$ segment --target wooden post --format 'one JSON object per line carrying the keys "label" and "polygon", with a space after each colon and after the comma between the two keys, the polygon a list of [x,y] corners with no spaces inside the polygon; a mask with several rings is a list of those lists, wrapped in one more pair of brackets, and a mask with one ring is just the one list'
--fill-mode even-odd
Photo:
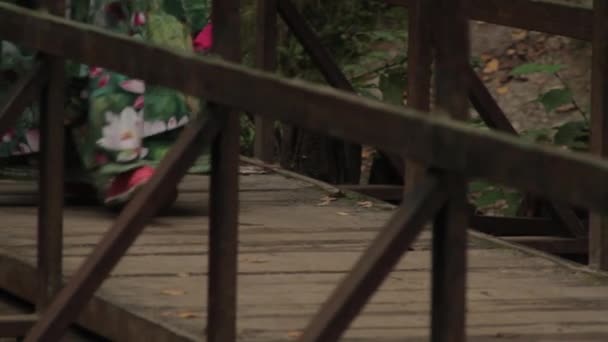
{"label": "wooden post", "polygon": [[[466,340],[466,260],[468,213],[466,198],[467,181],[463,175],[456,173],[447,174],[449,196],[445,206],[435,220],[433,230],[432,318],[431,330],[431,342],[462,342]],[[437,107],[447,112],[456,120],[465,120],[469,113],[468,85],[469,79],[467,72],[469,65],[469,29],[466,0],[431,0],[433,12],[433,40],[435,44],[436,66],[436,85]]]}
{"label": "wooden post", "polygon": [[[257,0],[256,62],[256,67],[266,71],[274,71],[277,66],[277,61],[278,31],[277,0]],[[263,161],[269,163],[273,162],[275,157],[274,150],[275,145],[274,132],[274,127],[275,121],[271,119],[255,116],[255,131],[254,156]]]}
{"label": "wooden post", "polygon": [[[608,156],[608,21],[608,2],[604,0],[594,0],[593,38],[592,77],[592,87],[591,98],[592,102],[591,117],[591,147],[593,152],[599,156],[604,157]],[[590,216],[589,237],[589,262],[591,267],[603,270],[608,270],[608,217],[592,212]]]}
{"label": "wooden post", "polygon": [[[52,298],[60,289],[62,281],[62,249],[64,189],[64,118],[66,85],[65,60],[55,56],[46,55],[42,57],[49,69],[50,77],[48,84],[44,87],[40,105],[41,119],[40,139],[41,167],[39,187],[41,199],[38,215],[38,230],[37,239],[38,251],[37,255],[38,275],[38,290],[37,307],[38,311],[43,311],[49,303]],[[47,0],[42,3],[42,9],[63,17],[65,13],[65,0]]]}
{"label": "wooden post", "polygon": [[[413,0],[408,8],[408,59],[407,82],[407,105],[415,109],[422,111],[429,111],[431,98],[430,94],[431,84],[432,47],[431,34],[432,27],[431,18],[432,11],[431,2],[422,0]],[[412,190],[416,182],[420,180],[426,173],[426,167],[410,160],[405,162],[404,189],[406,193]]]}
{"label": "wooden post", "polygon": [[[212,152],[212,168],[210,192],[209,246],[208,302],[207,313],[207,342],[227,342],[236,341],[237,282],[238,224],[239,201],[238,194],[238,179],[240,140],[240,129],[238,112],[229,107],[212,105],[214,113],[226,119],[226,123],[213,145]],[[240,0],[213,0],[212,19],[214,26],[214,50],[227,61],[240,62]]]}

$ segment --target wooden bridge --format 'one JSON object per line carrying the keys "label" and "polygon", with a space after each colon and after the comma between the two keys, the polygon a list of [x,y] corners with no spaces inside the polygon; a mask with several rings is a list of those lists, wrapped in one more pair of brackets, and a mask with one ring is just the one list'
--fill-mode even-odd
{"label": "wooden bridge", "polygon": [[[63,13],[62,1],[42,1],[41,11],[0,3],[0,37],[39,51],[40,74],[21,81],[0,115],[0,127],[9,127],[24,105],[44,91],[40,209],[10,206],[3,208],[1,284],[5,289],[36,304],[36,313],[0,319],[0,332],[8,336],[26,336],[24,341],[57,341],[74,321],[112,340],[196,340],[206,336],[208,341],[260,340],[334,341],[343,336],[354,341],[411,339],[440,341],[491,340],[497,339],[603,341],[608,335],[606,320],[608,286],[600,272],[574,265],[476,233],[466,233],[471,214],[465,198],[468,179],[482,178],[529,192],[551,206],[574,239],[588,241],[592,269],[608,269],[608,236],[604,225],[608,204],[608,161],[525,143],[510,134],[481,132],[456,121],[466,119],[470,96],[478,110],[493,106],[488,100],[471,75],[468,54],[468,21],[475,1],[455,0],[406,1],[413,16],[410,43],[410,66],[421,85],[428,84],[431,51],[435,60],[437,102],[435,112],[428,114],[427,90],[419,91],[408,108],[396,108],[347,94],[348,86],[287,0],[260,0],[260,36],[264,38],[257,56],[261,68],[271,70],[277,12],[290,25],[321,65],[330,83],[341,90],[325,89],[239,66],[239,1],[212,1],[217,53],[226,60],[205,59],[150,45],[51,15]],[[96,209],[62,207],[63,126],[60,118],[63,104],[64,58],[100,66],[208,99],[211,118],[190,122],[150,183],[114,220]],[[274,119],[350,141],[376,147],[418,169],[399,207],[389,207],[313,181],[286,177],[283,171],[239,161],[238,117],[234,109],[257,113],[261,129]],[[592,9],[567,9],[593,19],[592,31],[584,33],[594,41],[593,128],[595,153],[602,155],[606,152],[605,118],[608,45],[608,3],[598,0]],[[200,150],[200,141],[213,145],[211,178],[182,178]],[[156,199],[180,182],[184,191],[175,210],[157,217]],[[548,2],[497,0],[488,9],[524,7],[561,13],[564,9]],[[571,206],[590,209],[589,231],[584,222],[573,220]],[[32,184],[4,184],[7,193],[32,194]],[[174,65],[170,75],[155,65]],[[130,60],[110,52],[127,50]],[[261,133],[258,148],[269,139]],[[424,228],[432,221],[432,237]],[[495,17],[504,19],[507,12],[498,11]]]}
{"label": "wooden bridge", "polygon": [[[295,341],[300,337],[308,321],[331,293],[335,283],[343,278],[395,211],[395,207],[351,193],[339,194],[336,188],[282,171],[244,162],[241,167],[238,275],[237,336],[238,341]],[[180,187],[182,194],[175,208],[153,220],[112,272],[95,297],[85,308],[79,322],[94,333],[113,341],[201,341],[205,329],[208,244],[208,177],[188,176]],[[578,266],[471,231],[468,243],[468,336],[471,341],[602,341],[608,334],[608,278],[597,277]],[[425,230],[404,259],[399,262],[344,337],[345,341],[418,341],[428,340],[429,329],[431,250],[431,231]],[[35,300],[35,263],[36,257],[35,207],[2,207],[0,211],[5,220],[2,232],[3,249],[0,272],[0,285],[20,298]],[[71,206],[65,209],[64,244],[64,267],[67,279],[75,272],[112,223],[112,216],[96,207]],[[5,192],[22,199],[35,192],[33,184],[4,183]]]}

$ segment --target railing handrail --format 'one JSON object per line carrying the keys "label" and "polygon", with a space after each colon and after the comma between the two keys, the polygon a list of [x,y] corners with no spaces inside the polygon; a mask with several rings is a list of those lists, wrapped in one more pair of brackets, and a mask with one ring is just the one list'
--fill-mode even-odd
{"label": "railing handrail", "polygon": [[[473,177],[483,178],[599,211],[608,212],[608,162],[585,155],[567,152],[526,142],[503,134],[485,132],[445,118],[441,113],[423,114],[411,109],[399,108],[319,85],[311,85],[304,81],[282,79],[274,75],[217,59],[200,57],[148,44],[91,26],[0,2],[0,37],[18,42],[28,47],[88,64],[99,65],[149,81],[203,97],[211,101],[235,107],[333,136],[374,146],[398,153],[429,165]],[[179,65],[169,73],[156,65]],[[111,51],[129,51],[130,60]],[[140,63],[145,58],[156,63]],[[28,30],[16,30],[21,26],[26,26]],[[197,75],[211,75],[201,79]],[[564,180],[563,173],[571,176]],[[62,42],[55,37],[65,37]],[[95,48],[104,45],[104,50]]]}

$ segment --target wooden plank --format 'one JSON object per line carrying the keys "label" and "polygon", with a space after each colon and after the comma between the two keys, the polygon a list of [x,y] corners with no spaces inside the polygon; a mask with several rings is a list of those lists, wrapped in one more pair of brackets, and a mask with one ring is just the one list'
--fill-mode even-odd
{"label": "wooden plank", "polygon": [[[608,2],[601,0],[595,0],[594,5],[594,23],[595,27],[593,40],[591,106],[591,148],[593,153],[603,158],[608,157]],[[589,261],[591,266],[595,268],[608,271],[608,216],[590,212],[589,239]]]}
{"label": "wooden plank", "polygon": [[[238,236],[239,204],[239,174],[240,128],[239,114],[230,107],[221,106],[215,109],[217,116],[226,116],[226,123],[212,146],[212,170],[210,182],[209,249],[208,303],[206,336],[208,342],[233,342],[237,340],[236,323],[237,298]],[[241,61],[240,11],[241,7],[240,0],[212,0],[212,20],[214,24],[214,51],[224,59],[237,63]]]}
{"label": "wooden plank", "polygon": [[559,237],[537,236],[522,236],[516,237],[503,237],[504,240],[524,245],[547,253],[561,255],[585,255],[588,251],[589,243],[587,238],[569,238]]}
{"label": "wooden plank", "polygon": [[357,263],[324,304],[304,331],[299,341],[337,341],[383,282],[422,230],[425,224],[443,204],[446,195],[443,191],[444,184],[434,177],[430,177],[418,186],[413,193],[409,194],[397,211],[381,232],[366,250]]}
{"label": "wooden plank", "polygon": [[[436,117],[427,117],[413,110],[397,108],[374,101],[294,80],[283,80],[267,74],[213,59],[206,59],[158,47],[151,47],[141,42],[77,23],[22,9],[6,3],[0,3],[0,36],[26,46],[65,56],[84,63],[98,65],[144,79],[150,82],[182,90],[219,103],[237,105],[243,109],[337,137],[356,141],[406,155],[424,164],[468,175],[473,178],[481,178],[600,211],[608,211],[608,164],[587,156],[565,152],[555,148],[539,146],[499,134],[484,132],[472,127]],[[125,59],[113,51],[128,51],[133,58]],[[156,68],[160,65],[176,65],[168,74],[164,68]],[[15,30],[24,23],[28,24],[28,30]],[[142,60],[154,60],[156,63],[138,63]],[[93,48],[101,45],[109,47],[103,50]],[[259,101],[263,98],[271,98],[277,101]],[[373,127],[369,123],[370,116],[374,118]],[[66,38],[61,40],[53,39],[58,35]],[[565,183],[563,175],[571,175]],[[197,74],[204,78],[193,78]]]}
{"label": "wooden plank", "polygon": [[[251,342],[288,341],[298,334],[361,255],[393,211],[382,207],[362,208],[349,198],[338,199],[327,206],[315,206],[328,190],[301,186],[300,181],[284,178],[281,183],[290,191],[268,190],[265,186],[281,177],[274,173],[241,177],[241,182],[247,182],[256,195],[281,196],[287,192],[293,192],[293,199],[280,203],[242,203],[239,240],[246,247],[239,259],[239,299],[238,330],[241,340]],[[118,266],[116,275],[106,280],[97,295],[79,321],[105,333],[106,339],[114,341],[172,341],[171,334],[189,335],[189,341],[204,340],[206,297],[205,259],[207,223],[205,217],[188,209],[202,203],[188,198],[207,178],[195,176],[185,182],[190,188],[171,215],[158,217],[144,232],[139,241],[154,242],[131,249]],[[533,340],[602,341],[608,329],[608,303],[604,299],[608,288],[600,277],[591,278],[579,269],[562,267],[568,265],[503,247],[472,235],[469,241],[468,304],[468,327],[471,338],[504,339],[520,342]],[[418,341],[429,341],[430,231],[423,231],[411,252],[398,264],[344,336],[345,341],[401,341],[405,338]],[[87,238],[74,243],[78,255],[85,258],[115,216],[97,208],[68,208],[66,212],[66,236]],[[20,255],[34,252],[35,230],[32,208],[2,209],[3,225],[0,238],[7,247],[15,235],[29,238],[29,248],[10,249]],[[10,288],[32,288],[36,280],[32,277],[25,283],[18,281],[34,271],[32,266],[7,268],[4,259],[0,259],[0,282],[3,274],[10,276]],[[83,258],[69,257],[70,269],[66,269],[66,277]],[[183,295],[165,295],[166,290],[183,291]],[[172,238],[178,237],[189,244],[176,244]],[[178,314],[194,316],[187,319]]]}
{"label": "wooden plank", "polygon": [[511,217],[505,217],[481,215],[475,215],[471,217],[470,226],[471,228],[487,234],[499,236],[533,236],[554,235],[560,229],[559,224],[554,220],[546,218]]}
{"label": "wooden plank", "polygon": [[[275,71],[277,67],[278,47],[278,28],[277,5],[277,0],[257,0],[256,43],[256,67],[266,71]],[[255,129],[254,156],[263,161],[269,163],[274,161],[275,153],[274,120],[256,116],[255,119]]]}
{"label": "wooden plank", "polygon": [[[578,7],[568,7],[543,1],[519,0],[470,0],[471,4],[470,19],[501,25],[565,36],[581,40],[591,40],[593,28],[593,12],[590,8]],[[414,0],[385,0],[388,4],[403,6],[409,6]]]}
{"label": "wooden plank", "polygon": [[[168,341],[183,342],[189,342],[198,340],[191,336],[159,324],[137,313],[127,309],[116,303],[114,298],[103,297],[99,294],[88,303],[78,319],[78,324],[100,336],[112,341],[134,341],[143,340],[151,342],[164,342]],[[36,269],[33,264],[24,262],[5,250],[0,250],[0,288],[29,303],[35,303],[37,290]]]}
{"label": "wooden plank", "polygon": [[36,315],[10,315],[8,316],[0,316],[0,338],[5,337],[23,337],[27,332],[33,325],[38,318]]}

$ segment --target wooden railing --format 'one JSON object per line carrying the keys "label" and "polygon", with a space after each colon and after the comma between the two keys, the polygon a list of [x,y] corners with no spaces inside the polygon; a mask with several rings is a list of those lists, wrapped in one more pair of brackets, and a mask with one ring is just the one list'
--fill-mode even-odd
{"label": "wooden railing", "polygon": [[[604,157],[608,144],[607,131],[604,123],[607,115],[605,106],[607,73],[606,64],[608,53],[605,39],[607,35],[604,9],[605,1],[585,1],[579,6],[564,6],[569,2],[557,0],[471,0],[468,18],[491,23],[561,35],[578,39],[591,40],[593,44],[591,130],[592,152]],[[526,240],[531,246],[555,253],[574,251],[578,254],[586,254],[592,267],[608,271],[608,240],[605,219],[592,213],[587,223],[576,213],[570,203],[544,200],[527,195],[518,211],[519,217],[493,217],[474,215],[471,220],[471,227],[488,233],[505,236],[525,235],[537,237]],[[418,86],[430,82],[431,73],[429,56],[433,47],[431,36],[433,28],[429,24],[432,13],[431,2],[420,0],[385,0],[390,4],[408,7],[410,21],[408,74],[411,82],[409,90],[413,96],[413,106],[417,108],[428,107],[429,87]],[[488,127],[509,134],[518,135],[515,130],[484,84],[470,67],[466,71],[469,76],[469,99]],[[551,218],[534,217],[536,211],[535,207],[546,208]],[[557,236],[568,238],[560,241],[561,248],[551,236]],[[525,231],[521,230],[522,224],[529,228]]]}
{"label": "wooden railing", "polygon": [[[437,80],[437,111],[430,116],[412,109],[393,107],[345,92],[278,77],[239,66],[239,0],[214,0],[213,16],[216,51],[224,60],[200,57],[155,46],[42,12],[0,3],[0,38],[46,54],[43,60],[51,65],[50,82],[62,82],[61,58],[106,68],[207,99],[210,119],[199,116],[186,127],[150,182],[126,207],[92,253],[47,306],[42,306],[38,320],[35,316],[0,320],[0,332],[27,334],[25,341],[58,341],[157,211],[155,198],[178,184],[200,151],[201,143],[212,145],[212,162],[209,239],[210,243],[207,341],[236,341],[236,305],[238,210],[238,121],[234,109],[248,111],[268,120],[278,120],[345,140],[374,146],[406,157],[428,167],[424,177],[405,197],[403,203],[314,318],[301,337],[302,341],[333,341],[339,338],[428,222],[433,221],[432,341],[465,341],[466,237],[468,214],[465,195],[467,178],[483,178],[549,198],[589,208],[599,215],[608,213],[608,162],[551,148],[532,145],[507,134],[481,132],[449,118],[464,119],[468,112],[468,19],[464,0],[432,0]],[[61,186],[44,183],[52,173],[49,158],[57,143],[54,139],[61,130],[57,113],[52,111],[64,94],[57,93],[48,105],[47,116],[56,120],[43,120],[46,165],[41,188],[43,195],[39,224],[40,236],[61,237],[61,207],[51,200],[62,198]],[[61,269],[44,265],[61,263],[60,245],[54,245],[53,253],[44,253],[46,241],[40,240],[39,249],[46,257],[40,267],[41,279],[61,279]],[[55,182],[61,184],[61,172],[55,169]],[[600,6],[602,16],[607,17],[606,6]],[[171,72],[157,65],[172,65]]]}

